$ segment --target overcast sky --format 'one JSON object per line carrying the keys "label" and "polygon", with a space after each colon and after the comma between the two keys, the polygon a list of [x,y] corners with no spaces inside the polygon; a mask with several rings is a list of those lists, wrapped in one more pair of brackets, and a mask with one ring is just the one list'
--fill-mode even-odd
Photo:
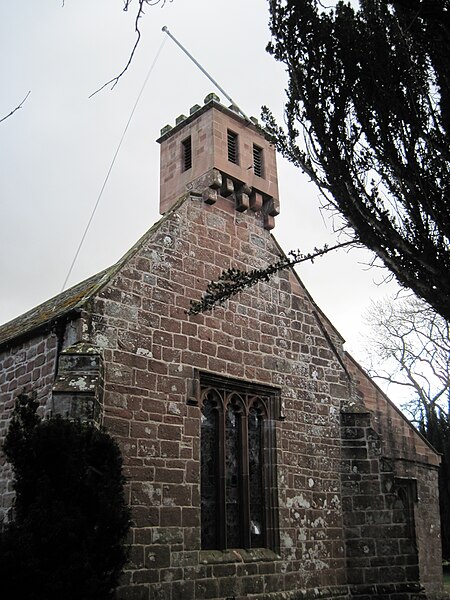
{"label": "overcast sky", "polygon": [[[65,0],[24,0],[3,3],[0,9],[1,73],[0,118],[8,113],[32,90],[23,107],[0,125],[0,290],[0,324],[9,320],[50,297],[59,293],[123,132],[141,88],[165,37],[166,39],[130,125],[85,242],[68,283],[69,287],[115,262],[159,217],[159,145],[155,142],[162,127],[203,100],[215,88],[161,30],[165,24],[248,115],[260,116],[260,107],[266,103],[282,121],[285,81],[284,69],[264,51],[269,38],[267,0],[178,0],[148,8],[141,22],[142,40],[130,69],[113,90],[105,89],[89,100],[89,95],[123,68],[134,42],[134,20],[136,5],[124,14],[121,0]],[[372,300],[386,295],[392,287],[375,285],[384,279],[381,271],[365,267],[371,257],[363,253],[342,251],[300,269],[300,275],[316,301],[347,341],[347,348],[357,357],[361,355],[361,316]],[[299,248],[306,252],[325,243],[337,242],[330,216],[320,210],[319,192],[302,174],[279,158],[279,175],[281,210],[273,233],[286,251]]]}

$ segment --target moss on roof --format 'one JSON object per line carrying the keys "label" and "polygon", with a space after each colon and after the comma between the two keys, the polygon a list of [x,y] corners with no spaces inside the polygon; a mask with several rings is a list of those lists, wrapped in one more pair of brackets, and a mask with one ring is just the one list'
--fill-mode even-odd
{"label": "moss on roof", "polygon": [[159,228],[185,201],[189,194],[185,194],[178,200],[168,212],[147,231],[117,263],[79,283],[0,327],[0,349],[17,338],[21,337],[41,328],[51,325],[59,319],[71,312],[81,308],[111,280],[143,246],[146,242]]}

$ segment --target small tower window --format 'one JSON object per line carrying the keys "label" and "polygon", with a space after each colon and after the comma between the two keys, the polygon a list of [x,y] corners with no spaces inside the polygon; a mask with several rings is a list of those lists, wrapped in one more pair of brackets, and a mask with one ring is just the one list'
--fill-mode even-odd
{"label": "small tower window", "polygon": [[192,166],[192,147],[191,136],[182,141],[182,170],[185,171],[189,170]]}
{"label": "small tower window", "polygon": [[262,148],[254,144],[253,147],[253,166],[254,174],[259,177],[264,177],[264,171],[263,152]]}
{"label": "small tower window", "polygon": [[231,162],[235,164],[239,164],[238,155],[238,135],[230,130],[227,130],[228,159],[230,163]]}

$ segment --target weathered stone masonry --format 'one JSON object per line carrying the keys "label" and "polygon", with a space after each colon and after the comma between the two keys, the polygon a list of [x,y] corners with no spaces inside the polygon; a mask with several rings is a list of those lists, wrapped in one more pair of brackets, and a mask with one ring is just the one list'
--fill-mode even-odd
{"label": "weathered stone masonry", "polygon": [[[392,422],[386,416],[391,409],[386,397],[379,397],[376,411],[371,404],[375,387],[342,350],[342,338],[316,306],[293,270],[280,273],[269,282],[256,286],[208,314],[188,316],[189,300],[198,299],[209,281],[231,266],[243,268],[266,266],[282,253],[270,233],[278,210],[274,151],[256,128],[213,100],[161,137],[163,163],[162,190],[163,218],[113,267],[0,329],[2,436],[18,393],[36,394],[45,414],[51,411],[97,419],[117,438],[123,451],[128,498],[133,510],[130,560],[118,592],[118,599],[149,600],[258,598],[263,599],[338,598],[383,596],[386,600],[413,600],[425,585],[430,597],[439,593],[438,549],[425,556],[423,524],[417,522],[427,501],[428,525],[438,525],[435,469],[439,460],[433,451],[402,418],[399,422],[403,437],[409,439],[408,454],[387,442]],[[260,547],[201,549],[201,423],[204,418],[200,382],[209,375],[219,378],[224,387],[272,390],[279,399],[279,410],[263,423],[273,442],[274,464],[264,478],[272,483],[261,494],[273,493],[271,542]],[[247,163],[229,165],[222,147],[228,131],[239,136],[242,161],[251,160],[253,143],[266,159],[266,179],[247,174]],[[194,174],[180,171],[180,145],[190,137]],[[10,471],[2,464],[3,512],[11,506]]]}
{"label": "weathered stone masonry", "polygon": [[[31,340],[24,341],[7,350],[0,353],[0,397],[1,401],[0,428],[0,441],[4,439],[15,400],[21,393],[29,394],[33,393],[43,408],[42,412],[49,408],[55,371],[55,363],[57,356],[57,337],[53,335],[41,335]],[[0,521],[5,518],[12,505],[13,495],[11,484],[11,471],[2,454],[0,454]]]}

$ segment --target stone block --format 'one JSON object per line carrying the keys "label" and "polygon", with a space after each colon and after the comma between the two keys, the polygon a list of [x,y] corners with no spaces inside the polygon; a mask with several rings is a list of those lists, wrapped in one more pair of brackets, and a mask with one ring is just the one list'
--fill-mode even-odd
{"label": "stone block", "polygon": [[235,194],[236,210],[239,212],[243,212],[247,210],[249,208],[250,204],[249,196],[245,193],[243,192],[239,192]]}
{"label": "stone block", "polygon": [[217,201],[218,195],[216,190],[209,187],[202,192],[202,196],[203,200],[206,204],[211,205],[215,204]]}
{"label": "stone block", "polygon": [[263,197],[261,193],[253,189],[251,194],[250,197],[250,207],[254,212],[258,212],[262,210],[263,206]]}

